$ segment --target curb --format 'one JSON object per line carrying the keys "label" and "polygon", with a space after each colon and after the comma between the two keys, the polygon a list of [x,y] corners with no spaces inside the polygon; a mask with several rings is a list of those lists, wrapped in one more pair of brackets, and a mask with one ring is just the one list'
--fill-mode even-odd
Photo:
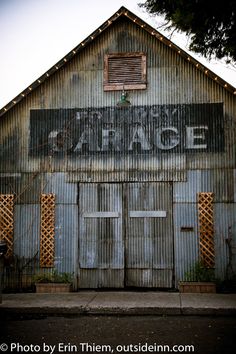
{"label": "curb", "polygon": [[27,307],[23,308],[13,307],[2,307],[0,310],[0,315],[11,315],[15,316],[20,315],[45,316],[45,315],[62,316],[66,316],[99,315],[106,315],[110,316],[114,315],[129,316],[142,316],[146,315],[169,316],[236,316],[236,309],[234,308],[166,308],[149,307],[143,308],[123,308],[115,307],[117,308],[105,307],[98,308],[80,307],[74,307],[70,308],[64,307],[60,308],[56,307]]}

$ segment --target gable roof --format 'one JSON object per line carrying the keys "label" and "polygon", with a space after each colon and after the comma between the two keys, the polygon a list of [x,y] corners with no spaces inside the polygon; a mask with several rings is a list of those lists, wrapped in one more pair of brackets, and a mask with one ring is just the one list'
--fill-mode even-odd
{"label": "gable roof", "polygon": [[216,82],[225,89],[235,95],[236,95],[236,88],[231,85],[208,68],[190,55],[167,38],[155,29],[130,11],[126,8],[122,6],[121,8],[99,27],[86,38],[54,65],[46,72],[1,109],[0,110],[0,116],[4,115],[10,109],[25,98],[29,94],[49,78],[53,74],[59,69],[65,65],[69,61],[78,53],[82,50],[94,40],[113,23],[120,17],[124,16],[146,31],[176,52],[186,60],[191,63],[199,70],[203,72],[210,78]]}

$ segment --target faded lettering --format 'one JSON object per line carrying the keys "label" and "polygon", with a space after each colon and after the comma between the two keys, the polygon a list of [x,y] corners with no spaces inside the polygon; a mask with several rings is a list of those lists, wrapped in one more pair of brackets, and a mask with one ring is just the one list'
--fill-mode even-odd
{"label": "faded lettering", "polygon": [[[178,145],[180,141],[179,136],[178,129],[174,127],[166,127],[162,128],[158,128],[156,131],[156,146],[162,150],[170,150],[177,146]],[[169,133],[173,133],[167,137],[169,138],[165,138],[164,136],[166,132]]]}
{"label": "faded lettering", "polygon": [[51,131],[48,137],[48,142],[50,149],[54,152],[65,152],[72,148],[73,145],[70,136],[66,132],[62,131]]}
{"label": "faded lettering", "polygon": [[207,149],[206,138],[206,134],[205,134],[208,129],[208,126],[191,126],[193,127],[187,126],[186,129],[186,149]]}
{"label": "faded lettering", "polygon": [[140,146],[140,150],[151,150],[151,145],[147,139],[145,135],[145,133],[144,128],[140,125],[136,125],[133,132],[131,141],[129,145],[129,150],[133,150],[135,145],[138,146]]}
{"label": "faded lettering", "polygon": [[213,152],[224,151],[223,108],[223,104],[205,104],[135,106],[122,109],[116,107],[56,109],[30,110],[30,154],[34,156],[51,154],[55,156],[66,153],[72,156],[87,154],[93,155],[104,154],[143,154],[173,153],[200,152]]}

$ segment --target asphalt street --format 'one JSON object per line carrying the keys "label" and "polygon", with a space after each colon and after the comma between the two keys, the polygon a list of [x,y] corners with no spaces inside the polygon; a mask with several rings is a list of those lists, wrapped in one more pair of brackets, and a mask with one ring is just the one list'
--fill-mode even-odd
{"label": "asphalt street", "polygon": [[185,316],[94,316],[59,317],[53,316],[49,317],[41,316],[35,317],[18,315],[1,318],[0,345],[0,351],[10,353],[48,353],[52,354],[63,353],[101,353],[108,352],[112,353],[171,352],[185,353],[190,352],[206,354],[211,353],[235,353],[236,339],[236,318],[228,316],[227,317]]}

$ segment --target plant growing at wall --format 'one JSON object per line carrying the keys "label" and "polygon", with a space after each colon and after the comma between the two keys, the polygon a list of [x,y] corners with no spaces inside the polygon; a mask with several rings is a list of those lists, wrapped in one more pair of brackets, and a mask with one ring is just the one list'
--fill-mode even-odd
{"label": "plant growing at wall", "polygon": [[214,282],[215,280],[215,278],[214,269],[210,268],[206,268],[202,262],[201,261],[197,261],[194,265],[190,270],[190,271],[185,273],[185,281],[205,282]]}
{"label": "plant growing at wall", "polygon": [[35,267],[38,262],[37,257],[39,252],[38,251],[30,258],[20,257],[14,253],[12,256],[4,259],[4,265],[3,282],[5,291],[12,291],[12,290],[16,291],[31,290],[32,286],[32,276]]}
{"label": "plant growing at wall", "polygon": [[71,283],[72,281],[72,275],[69,273],[59,273],[58,271],[54,270],[50,273],[40,273],[34,276],[33,278],[35,283]]}
{"label": "plant growing at wall", "polygon": [[193,266],[190,270],[190,271],[185,273],[185,281],[180,281],[179,284],[179,290],[180,292],[189,293],[215,293],[216,291],[215,277],[214,273],[214,269],[210,268],[208,268],[201,262],[203,261],[197,261]]}

